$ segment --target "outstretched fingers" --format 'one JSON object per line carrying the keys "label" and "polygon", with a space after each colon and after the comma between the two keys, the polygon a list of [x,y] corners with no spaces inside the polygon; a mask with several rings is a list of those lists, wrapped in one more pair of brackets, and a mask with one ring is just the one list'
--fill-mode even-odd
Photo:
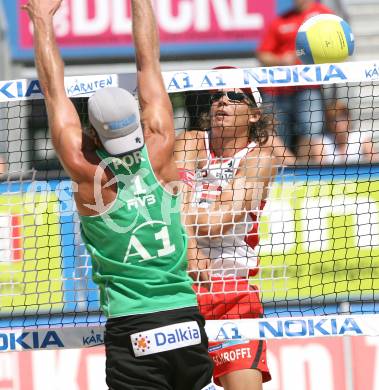
{"label": "outstretched fingers", "polygon": [[57,12],[61,5],[63,0],[29,0],[26,5],[21,6],[21,9],[27,12],[32,20],[38,17],[50,17],[54,16],[56,12]]}

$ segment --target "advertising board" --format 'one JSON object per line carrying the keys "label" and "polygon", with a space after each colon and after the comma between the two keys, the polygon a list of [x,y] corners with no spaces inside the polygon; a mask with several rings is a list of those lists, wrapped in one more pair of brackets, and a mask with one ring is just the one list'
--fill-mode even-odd
{"label": "advertising board", "polygon": [[323,299],[330,297],[332,302],[337,303],[346,299],[361,298],[366,294],[372,297],[379,287],[379,175],[376,167],[362,167],[351,167],[317,168],[301,172],[301,170],[289,171],[275,182],[271,191],[269,200],[263,212],[260,227],[260,248],[261,272],[257,282],[261,287],[264,301],[269,302],[295,299],[303,301],[319,297]]}
{"label": "advertising board", "polygon": [[[260,273],[251,281],[259,286],[267,315],[281,302],[289,303],[293,300],[304,305],[311,300],[322,299],[321,312],[313,311],[314,315],[323,314],[324,304],[337,305],[341,302],[372,298],[379,289],[379,169],[375,166],[350,166],[286,170],[278,176],[272,186],[268,201],[260,219],[260,245],[257,249],[260,259]],[[98,290],[91,279],[91,264],[81,242],[70,180],[50,180],[25,183],[0,183],[0,284],[2,296],[1,314],[30,312],[49,313],[98,311]],[[283,316],[292,314],[283,311]],[[270,310],[270,303],[276,303]]]}
{"label": "advertising board", "polygon": [[[268,0],[264,1],[234,0],[155,0],[154,4],[160,33],[162,56],[221,55],[236,53],[252,53],[262,37],[264,30],[277,13],[287,8],[292,4],[292,0]],[[56,33],[63,56],[67,59],[129,58],[133,56],[131,32],[130,0],[65,0],[56,17]],[[19,9],[27,0],[4,1],[8,22],[12,56],[15,60],[32,60],[32,29],[27,15]]]}
{"label": "advertising board", "polygon": [[[0,316],[4,325],[7,317],[14,327],[19,323],[25,326],[25,318],[17,315],[34,314],[61,314],[67,312],[98,310],[98,294],[96,286],[91,281],[91,266],[81,244],[72,193],[71,180],[51,180],[49,181],[33,181],[21,183],[0,183],[0,291],[1,295]],[[31,325],[38,322],[34,317]]]}
{"label": "advertising board", "polygon": [[[264,390],[312,390],[316,389],[331,390],[342,390],[355,389],[376,390],[379,382],[379,342],[377,338],[367,337],[353,337],[347,340],[341,338],[298,340],[279,340],[269,341],[267,359],[273,380],[263,385]],[[81,390],[105,390],[105,355],[103,347],[54,351],[38,351],[0,354],[0,390],[48,390],[61,388]]]}

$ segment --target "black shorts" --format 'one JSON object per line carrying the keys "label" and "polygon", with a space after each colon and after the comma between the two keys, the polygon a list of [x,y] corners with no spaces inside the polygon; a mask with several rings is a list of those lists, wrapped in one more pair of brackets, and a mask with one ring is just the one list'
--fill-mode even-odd
{"label": "black shorts", "polygon": [[[205,322],[196,307],[165,311],[143,315],[138,315],[109,319],[106,324],[105,340],[106,354],[106,380],[109,390],[192,390],[213,389],[211,382],[213,370],[213,363],[208,354],[208,342],[204,327]],[[191,333],[191,329],[181,331],[175,329],[173,333],[156,332],[155,337],[158,341],[157,345],[163,344],[163,342],[168,341],[167,345],[174,349],[156,352],[136,357],[136,350],[144,352],[144,348],[148,350],[149,336],[143,337],[143,343],[138,343],[137,339],[140,335],[149,334],[143,332],[171,325],[175,328],[177,324],[187,323],[199,329],[197,344],[193,345],[175,347],[175,337],[183,338],[190,343],[195,333]]]}

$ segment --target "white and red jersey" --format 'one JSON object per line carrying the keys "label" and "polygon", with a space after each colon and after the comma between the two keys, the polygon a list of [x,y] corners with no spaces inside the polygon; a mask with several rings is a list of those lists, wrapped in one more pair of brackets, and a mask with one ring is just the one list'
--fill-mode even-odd
{"label": "white and red jersey", "polygon": [[[259,260],[254,248],[258,243],[258,223],[257,218],[259,211],[264,207],[264,202],[261,202],[261,208],[245,214],[245,218],[237,223],[233,224],[229,231],[222,236],[201,236],[196,233],[198,246],[212,261],[212,276],[230,276],[247,278],[249,276],[253,276],[257,273]],[[217,158],[211,150],[208,133],[205,133],[205,147],[207,156],[204,167],[198,169],[195,174],[187,172],[182,176],[185,182],[193,188],[192,206],[198,208],[201,213],[201,208],[209,208],[223,190],[235,176],[242,159],[257,146],[253,142],[243,149],[239,151],[231,158]]]}

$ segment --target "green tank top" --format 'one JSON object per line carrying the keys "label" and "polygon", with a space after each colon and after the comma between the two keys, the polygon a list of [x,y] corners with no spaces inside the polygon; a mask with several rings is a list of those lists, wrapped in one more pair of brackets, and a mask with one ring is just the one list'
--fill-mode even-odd
{"label": "green tank top", "polygon": [[[112,157],[104,151],[97,150],[102,166],[108,166],[112,171],[117,181],[117,197],[106,213],[94,216],[80,216],[82,236],[92,260],[92,278],[99,287],[101,308],[108,318],[170,310],[185,307],[196,306],[196,297],[192,287],[192,281],[186,272],[187,264],[187,236],[181,222],[180,209],[180,196],[172,195],[163,188],[157,180],[151,166],[146,147],[141,150],[121,157]],[[95,181],[95,194],[100,193],[100,184],[97,190]],[[96,204],[102,201],[99,194]]]}

